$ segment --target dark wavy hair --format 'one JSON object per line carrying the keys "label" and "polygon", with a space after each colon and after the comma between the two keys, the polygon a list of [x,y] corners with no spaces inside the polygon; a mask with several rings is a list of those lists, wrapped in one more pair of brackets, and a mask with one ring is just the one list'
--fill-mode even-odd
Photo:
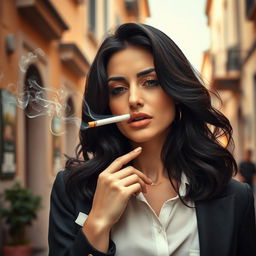
{"label": "dark wavy hair", "polygon": [[[107,37],[103,42],[99,49],[88,74],[85,90],[82,114],[82,122],[91,121],[87,111],[86,102],[94,113],[105,115],[112,115],[109,106],[109,94],[107,84],[107,75],[106,68],[110,57],[115,53],[126,48],[130,45],[142,47],[153,54],[155,70],[160,84],[164,91],[177,102],[176,107],[176,115],[161,152],[161,159],[168,173],[170,181],[175,178],[179,182],[183,171],[190,182],[184,200],[198,201],[211,199],[219,195],[231,178],[233,174],[237,172],[237,164],[229,150],[233,147],[232,128],[227,118],[212,106],[209,92],[204,86],[200,77],[194,70],[180,49],[166,34],[151,26],[143,24],[127,23],[118,27],[114,34]],[[66,169],[69,170],[66,179],[66,187],[69,193],[78,193],[88,200],[92,200],[96,187],[98,175],[115,159],[132,149],[127,138],[122,135],[115,124],[85,130],[80,128],[80,142],[76,149],[76,158],[69,158],[66,163]],[[218,139],[224,135],[227,139],[227,146],[222,145]]]}

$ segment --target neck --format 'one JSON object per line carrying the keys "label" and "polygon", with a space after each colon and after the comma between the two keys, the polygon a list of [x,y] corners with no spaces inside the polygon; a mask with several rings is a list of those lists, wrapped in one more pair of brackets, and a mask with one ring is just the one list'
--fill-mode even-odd
{"label": "neck", "polygon": [[141,146],[142,148],[142,152],[133,162],[134,167],[145,174],[146,175],[153,180],[154,183],[158,183],[163,181],[164,180],[168,179],[168,176],[161,159],[161,151],[163,146],[163,142],[160,140],[157,141],[153,141],[142,143],[133,143],[133,147]]}

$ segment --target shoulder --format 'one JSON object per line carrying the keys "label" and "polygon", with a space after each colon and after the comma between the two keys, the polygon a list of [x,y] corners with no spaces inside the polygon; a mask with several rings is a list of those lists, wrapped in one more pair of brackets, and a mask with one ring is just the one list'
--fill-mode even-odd
{"label": "shoulder", "polygon": [[66,177],[68,172],[67,170],[63,170],[58,172],[54,181],[51,194],[51,198],[57,200],[64,202],[71,202],[73,201],[70,195],[67,193],[66,188]]}
{"label": "shoulder", "polygon": [[56,176],[53,184],[53,190],[60,192],[65,192],[65,179],[67,174],[67,170],[62,170],[64,171],[59,171]]}
{"label": "shoulder", "polygon": [[70,171],[68,170],[62,170],[64,171],[59,171],[57,175],[56,176],[53,186],[51,196],[52,199],[56,199],[54,200],[57,201],[61,202],[71,208],[75,209],[76,211],[80,211],[86,213],[90,212],[92,206],[92,202],[88,200],[83,196],[79,194],[72,193],[66,189],[66,182]]}
{"label": "shoulder", "polygon": [[241,182],[234,179],[230,179],[230,180],[227,185],[225,191],[226,194],[234,194],[243,196],[247,194],[249,192],[250,188],[248,184],[246,183]]}
{"label": "shoulder", "polygon": [[217,207],[221,212],[224,208],[226,212],[228,209],[233,212],[236,212],[236,217],[239,218],[243,218],[244,213],[245,214],[252,209],[254,204],[254,200],[252,191],[250,187],[247,183],[243,183],[233,179],[230,179],[226,186],[224,187],[222,191],[219,195],[212,199],[199,202],[197,202],[197,206],[209,207],[209,209],[213,209]]}
{"label": "shoulder", "polygon": [[53,202],[57,202],[61,204],[65,205],[69,208],[74,208],[74,209],[78,206],[76,205],[81,203],[81,199],[77,196],[73,195],[67,191],[66,182],[69,171],[67,170],[62,170],[57,173],[52,189],[51,194],[51,201]]}
{"label": "shoulder", "polygon": [[240,225],[243,221],[243,219],[248,217],[251,221],[253,219],[254,211],[254,200],[252,191],[249,185],[245,183],[240,182],[233,179],[231,179],[225,187],[222,193],[218,196],[213,199],[200,202],[197,203],[197,207],[199,207],[201,211],[204,209],[203,211],[208,213],[223,216],[227,213],[229,217],[234,216],[235,223]]}
{"label": "shoulder", "polygon": [[242,251],[240,255],[255,255],[256,250],[255,243],[256,234],[255,215],[254,200],[253,193],[250,187],[247,183],[242,183],[235,180],[231,180],[227,187],[227,193],[233,195],[234,203],[234,207],[236,226],[238,227],[239,235],[238,239],[240,248],[237,248]]}
{"label": "shoulder", "polygon": [[235,204],[237,208],[240,208],[240,210],[244,209],[246,210],[249,206],[253,204],[254,200],[252,191],[250,187],[247,183],[240,182],[236,180],[232,179],[231,179],[227,185],[227,186],[224,193],[226,197],[227,196],[233,196],[235,201]]}
{"label": "shoulder", "polygon": [[229,195],[234,195],[239,198],[244,199],[251,193],[251,189],[249,185],[246,183],[241,182],[234,179],[231,179],[228,183],[224,191],[224,194]]}

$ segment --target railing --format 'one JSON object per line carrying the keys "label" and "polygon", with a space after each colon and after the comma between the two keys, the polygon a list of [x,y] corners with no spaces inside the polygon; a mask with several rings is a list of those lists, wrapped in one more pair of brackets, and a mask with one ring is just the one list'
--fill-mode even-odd
{"label": "railing", "polygon": [[223,52],[217,52],[213,54],[211,54],[212,68],[213,75],[224,76],[226,73],[226,54],[223,50]]}
{"label": "railing", "polygon": [[240,61],[239,57],[240,53],[238,47],[233,47],[229,49],[228,48],[228,52],[224,51],[222,53],[218,52],[211,56],[212,66],[212,87],[216,89],[217,90],[231,90],[235,91],[238,90],[240,82],[240,72],[229,72],[232,71],[240,71]]}

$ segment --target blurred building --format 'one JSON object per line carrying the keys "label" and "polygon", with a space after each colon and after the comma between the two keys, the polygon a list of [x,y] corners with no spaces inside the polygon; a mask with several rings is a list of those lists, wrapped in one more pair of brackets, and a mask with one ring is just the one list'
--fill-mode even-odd
{"label": "blurred building", "polygon": [[204,53],[201,72],[210,89],[217,90],[221,97],[223,102],[222,106],[215,104],[228,118],[232,124],[235,146],[234,156],[239,163],[243,156],[243,152],[248,148],[254,150],[254,160],[256,160],[256,65],[256,0],[206,0],[206,14],[208,18],[208,24],[210,31],[210,38],[211,42],[210,49]]}
{"label": "blurred building", "polygon": [[[105,35],[119,24],[127,22],[143,22],[149,15],[149,6],[147,0],[69,0],[62,1],[56,0],[0,0],[0,89],[2,97],[2,103],[14,95],[18,96],[19,103],[11,112],[13,122],[7,130],[6,120],[1,116],[1,143],[0,193],[13,184],[15,180],[19,180],[24,185],[43,198],[43,206],[38,215],[38,219],[29,230],[29,238],[32,242],[34,247],[47,250],[48,219],[50,191],[57,171],[64,166],[63,152],[73,157],[75,147],[78,142],[78,135],[79,125],[74,122],[62,122],[58,119],[52,118],[52,113],[58,112],[66,117],[80,117],[82,98],[86,76],[97,49]],[[3,146],[8,137],[12,138],[15,152],[7,152]],[[23,108],[30,96],[36,97],[38,101],[29,103],[25,112]],[[65,132],[62,136],[54,136],[57,131]],[[6,233],[1,229],[4,241]],[[9,110],[2,107],[2,112]],[[53,133],[49,132],[51,127]],[[2,130],[6,131],[4,136]],[[28,118],[32,116],[37,118]]]}

